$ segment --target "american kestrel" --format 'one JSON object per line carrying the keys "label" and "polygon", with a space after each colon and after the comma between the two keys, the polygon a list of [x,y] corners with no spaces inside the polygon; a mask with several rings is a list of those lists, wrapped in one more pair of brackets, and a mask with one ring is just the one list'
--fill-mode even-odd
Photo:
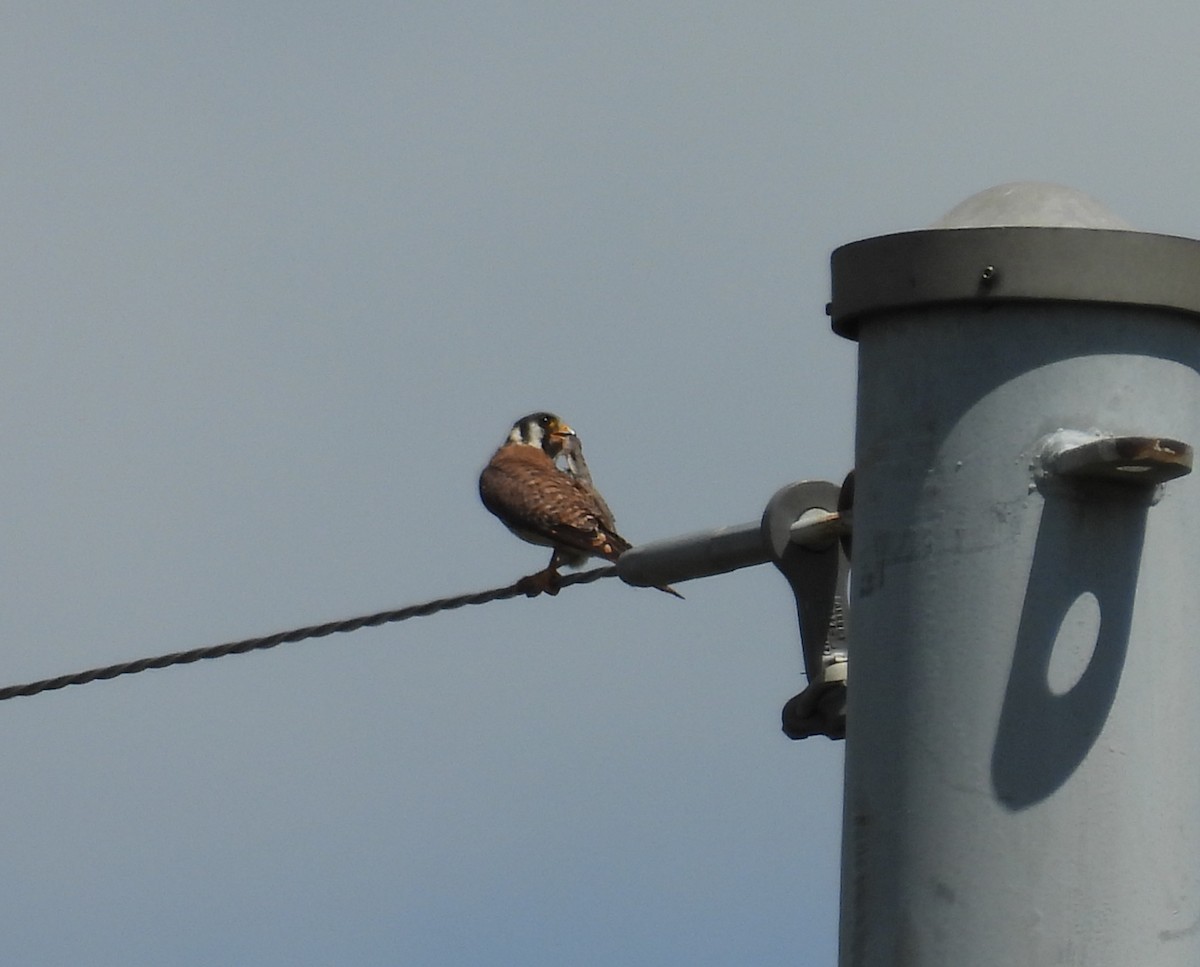
{"label": "american kestrel", "polygon": [[[547,569],[523,579],[528,594],[558,593],[558,567],[582,565],[590,556],[615,561],[631,546],[615,529],[613,515],[592,483],[576,433],[556,415],[540,411],[519,419],[480,475],[479,490],[483,505],[517,535],[528,542],[553,548]],[[658,589],[682,598],[674,589],[665,586]]]}

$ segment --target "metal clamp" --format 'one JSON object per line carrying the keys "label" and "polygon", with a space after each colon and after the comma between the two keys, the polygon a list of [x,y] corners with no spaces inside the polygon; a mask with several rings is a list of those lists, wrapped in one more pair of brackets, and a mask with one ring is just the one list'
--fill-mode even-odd
{"label": "metal clamp", "polygon": [[762,533],[773,562],[789,582],[796,600],[808,687],[784,705],[781,728],[789,738],[798,739],[820,734],[836,739],[844,738],[848,659],[849,615],[847,591],[849,567],[849,529],[854,479],[850,476],[841,488],[827,481],[806,482],[785,486],[772,497],[762,518]]}
{"label": "metal clamp", "polygon": [[808,687],[784,706],[783,731],[793,740],[823,733],[831,738],[844,738],[848,624],[847,584],[850,546],[850,517],[853,489],[852,474],[841,487],[826,481],[803,482],[784,487],[771,498],[760,521],[685,535],[636,546],[622,554],[617,563],[618,576],[628,584],[645,587],[682,582],[769,562],[774,563],[788,580],[796,600]]}
{"label": "metal clamp", "polygon": [[1175,439],[1144,436],[1111,436],[1092,431],[1059,430],[1039,442],[1035,472],[1042,476],[1067,478],[1078,480],[1105,480],[1137,485],[1158,485],[1190,473],[1193,465],[1193,447]]}

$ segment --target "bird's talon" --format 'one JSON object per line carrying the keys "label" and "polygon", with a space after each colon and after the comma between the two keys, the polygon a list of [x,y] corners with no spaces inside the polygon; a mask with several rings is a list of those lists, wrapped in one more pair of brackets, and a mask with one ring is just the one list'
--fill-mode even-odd
{"label": "bird's talon", "polygon": [[517,583],[517,589],[528,597],[531,598],[538,596],[545,589],[536,581],[537,575],[531,575],[521,578]]}
{"label": "bird's talon", "polygon": [[554,596],[560,591],[559,576],[556,571],[544,570],[522,578],[517,583],[517,588],[528,597],[532,598],[544,593]]}

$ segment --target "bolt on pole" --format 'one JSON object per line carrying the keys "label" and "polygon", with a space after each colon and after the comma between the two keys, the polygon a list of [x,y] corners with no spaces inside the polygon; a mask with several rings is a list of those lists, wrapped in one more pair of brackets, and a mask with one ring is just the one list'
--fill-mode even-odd
{"label": "bolt on pole", "polygon": [[865,239],[832,254],[832,327],[859,344],[851,657],[848,698],[840,967],[1195,966],[1200,960],[1200,480],[1186,476],[1200,433],[1200,241],[1138,232],[1081,193],[1057,186],[1018,183],[991,189],[965,201],[929,230]]}

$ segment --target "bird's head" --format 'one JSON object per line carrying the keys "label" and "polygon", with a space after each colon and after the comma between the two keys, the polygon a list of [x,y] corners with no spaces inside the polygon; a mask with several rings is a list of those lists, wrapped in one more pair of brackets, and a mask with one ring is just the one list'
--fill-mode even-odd
{"label": "bird's head", "polygon": [[541,448],[552,458],[556,457],[562,450],[567,441],[575,436],[575,432],[556,415],[546,412],[537,412],[521,418],[513,426],[507,439],[510,443]]}

